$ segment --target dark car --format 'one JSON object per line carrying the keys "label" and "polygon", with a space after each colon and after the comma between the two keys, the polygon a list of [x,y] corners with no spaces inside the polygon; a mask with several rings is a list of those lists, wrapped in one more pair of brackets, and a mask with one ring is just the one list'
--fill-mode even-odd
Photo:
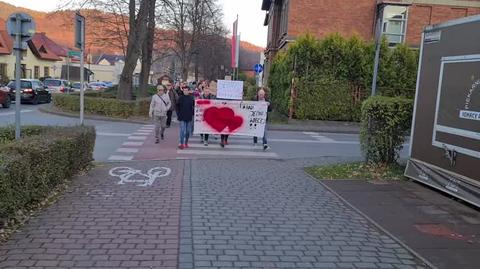
{"label": "dark car", "polygon": [[[42,102],[47,103],[51,103],[51,95],[42,82],[36,79],[22,79],[20,84],[21,92],[21,102],[28,102],[33,104],[37,104]],[[13,102],[15,99],[15,81],[10,81],[7,86],[10,90],[10,94]]]}
{"label": "dark car", "polygon": [[11,99],[9,91],[7,87],[4,87],[0,86],[0,106],[2,106],[4,108],[9,108],[11,104]]}

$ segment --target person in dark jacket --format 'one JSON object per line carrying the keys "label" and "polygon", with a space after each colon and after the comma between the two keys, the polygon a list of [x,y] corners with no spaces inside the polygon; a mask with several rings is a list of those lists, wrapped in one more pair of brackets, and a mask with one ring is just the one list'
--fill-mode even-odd
{"label": "person in dark jacket", "polygon": [[[200,96],[199,98],[202,99],[206,99],[210,100],[211,99],[215,99],[215,97],[210,91],[210,90],[208,86],[204,88],[203,92]],[[208,144],[209,134],[201,134],[201,137],[204,144],[204,146],[208,146]]]}
{"label": "person in dark jacket", "polygon": [[[268,103],[267,113],[271,111],[271,106],[267,99],[265,90],[262,88],[260,88],[260,89],[257,93],[255,100],[257,101],[264,102],[268,102],[269,104]],[[265,124],[265,127],[263,136],[262,140],[263,144],[263,150],[265,150],[269,149],[269,147],[267,143],[267,124]],[[256,147],[258,140],[258,138],[257,137],[253,137],[253,142]]]}
{"label": "person in dark jacket", "polygon": [[177,115],[180,125],[179,149],[189,148],[188,142],[192,129],[193,118],[194,112],[194,107],[195,103],[194,99],[191,95],[190,89],[186,86],[182,87],[183,95],[179,97],[177,105]]}
{"label": "person in dark jacket", "polygon": [[167,93],[172,104],[170,108],[167,112],[167,114],[166,127],[169,128],[171,124],[173,111],[175,111],[176,107],[176,104],[179,97],[175,90],[174,91],[173,86],[170,81],[166,85],[167,89]]}

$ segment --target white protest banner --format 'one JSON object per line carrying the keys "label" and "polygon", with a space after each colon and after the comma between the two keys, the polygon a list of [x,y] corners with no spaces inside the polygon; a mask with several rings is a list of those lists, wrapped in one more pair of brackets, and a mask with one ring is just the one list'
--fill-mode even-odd
{"label": "white protest banner", "polygon": [[236,101],[214,100],[204,100],[200,99],[196,100],[194,120],[194,134],[231,134],[262,137],[264,133],[266,123],[267,115],[268,102],[252,101]]}
{"label": "white protest banner", "polygon": [[217,98],[222,99],[238,100],[242,100],[243,98],[243,81],[222,80],[218,80],[217,85]]}

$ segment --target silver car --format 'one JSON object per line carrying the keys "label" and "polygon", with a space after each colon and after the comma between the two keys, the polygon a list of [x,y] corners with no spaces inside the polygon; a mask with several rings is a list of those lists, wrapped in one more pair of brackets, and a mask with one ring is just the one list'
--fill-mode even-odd
{"label": "silver car", "polygon": [[57,79],[45,79],[44,81],[44,85],[47,86],[50,93],[67,93],[72,91],[72,89],[69,82],[67,80]]}

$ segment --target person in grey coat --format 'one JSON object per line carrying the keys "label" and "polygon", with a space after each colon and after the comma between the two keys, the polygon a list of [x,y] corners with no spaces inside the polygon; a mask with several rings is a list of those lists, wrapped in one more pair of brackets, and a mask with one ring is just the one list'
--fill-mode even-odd
{"label": "person in grey coat", "polygon": [[[162,140],[164,139],[164,133],[167,126],[167,113],[172,105],[169,97],[166,93],[167,89],[164,85],[157,85],[157,94],[153,95],[152,98],[149,111],[149,115],[153,120],[155,124],[155,133],[156,141],[155,143],[159,144],[159,134]],[[160,131],[161,128],[161,133]]]}

